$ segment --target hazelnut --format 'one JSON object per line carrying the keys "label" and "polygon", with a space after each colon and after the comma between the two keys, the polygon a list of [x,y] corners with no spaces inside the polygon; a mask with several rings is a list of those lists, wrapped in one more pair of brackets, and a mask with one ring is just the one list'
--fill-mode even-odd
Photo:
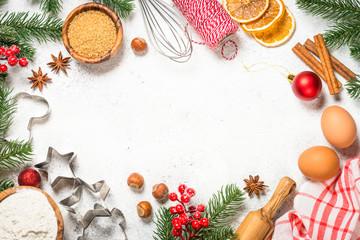
{"label": "hazelnut", "polygon": [[147,43],[146,43],[145,39],[141,38],[134,38],[131,43],[131,47],[134,53],[138,54],[142,54],[146,51],[147,47]]}
{"label": "hazelnut", "polygon": [[142,187],[144,184],[144,180],[143,176],[137,173],[133,173],[128,177],[127,182],[127,183],[129,187],[134,189],[138,189],[142,188]]}
{"label": "hazelnut", "polygon": [[144,201],[140,202],[137,206],[137,210],[139,217],[143,218],[147,218],[151,215],[152,211],[152,207],[150,203],[147,201]]}
{"label": "hazelnut", "polygon": [[152,190],[152,194],[154,198],[160,201],[163,201],[167,199],[169,191],[168,187],[163,183],[158,184],[154,185]]}

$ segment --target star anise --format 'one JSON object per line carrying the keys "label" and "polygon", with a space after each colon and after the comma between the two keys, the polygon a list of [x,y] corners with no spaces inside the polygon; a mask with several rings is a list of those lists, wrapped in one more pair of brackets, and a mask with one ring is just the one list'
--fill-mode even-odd
{"label": "star anise", "polygon": [[57,58],[52,54],[51,55],[53,62],[50,62],[46,64],[52,67],[52,70],[50,71],[56,71],[56,74],[58,74],[59,70],[61,70],[67,75],[66,67],[70,66],[70,64],[68,62],[70,61],[70,57],[63,58],[62,55],[61,50]]}
{"label": "star anise", "polygon": [[47,73],[43,75],[41,68],[39,67],[38,73],[37,71],[36,73],[33,69],[32,72],[34,76],[32,77],[27,78],[35,83],[30,87],[33,88],[38,87],[40,91],[42,91],[43,85],[43,84],[46,85],[48,84],[45,82],[51,81],[51,78],[47,77]]}
{"label": "star anise", "polygon": [[264,191],[266,187],[269,187],[266,184],[265,186],[263,181],[259,181],[259,177],[257,174],[254,178],[252,175],[249,175],[249,179],[244,179],[244,182],[248,185],[243,189],[247,191],[248,191],[249,196],[252,196],[253,193],[259,197],[260,197],[260,193]]}

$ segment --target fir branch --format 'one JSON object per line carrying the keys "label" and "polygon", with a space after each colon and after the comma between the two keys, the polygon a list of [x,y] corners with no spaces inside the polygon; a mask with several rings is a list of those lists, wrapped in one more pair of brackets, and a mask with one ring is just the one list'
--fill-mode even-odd
{"label": "fir branch", "polygon": [[57,14],[61,11],[62,7],[62,0],[41,0],[41,4],[40,7],[42,10],[42,11],[46,13]]}
{"label": "fir branch", "polygon": [[8,77],[8,73],[1,73],[0,76],[0,80],[1,82],[5,82],[7,77]]}
{"label": "fir branch", "polygon": [[214,230],[214,228],[212,231],[204,232],[202,238],[208,240],[233,240],[237,239],[238,235],[234,233],[234,229],[232,227],[228,226]]}
{"label": "fir branch", "polygon": [[17,40],[17,34],[14,28],[13,27],[5,26],[0,26],[0,42],[5,42],[3,43],[10,42],[16,42]]}
{"label": "fir branch", "polygon": [[173,229],[172,222],[173,218],[174,220],[174,215],[170,213],[170,209],[169,208],[161,207],[155,215],[156,217],[156,221],[152,221],[155,223],[156,227],[156,231],[154,232],[155,236],[153,236],[153,239],[158,240],[175,240],[176,238],[172,233],[172,227]]}
{"label": "fir branch", "polygon": [[28,161],[31,161],[32,151],[31,143],[28,141],[11,140],[9,141],[2,139],[0,139],[0,170],[13,170],[17,168],[21,165]]}
{"label": "fir branch", "polygon": [[61,39],[62,35],[62,27],[63,23],[60,18],[49,16],[43,15],[36,13],[32,14],[31,16],[29,12],[24,12],[12,13],[6,12],[0,16],[0,26],[5,26],[12,27],[17,31],[18,37],[25,41],[29,41],[35,39],[41,42],[56,41]]}
{"label": "fir branch", "polygon": [[93,2],[96,2],[105,5],[110,8],[121,18],[127,18],[131,12],[135,7],[134,2],[134,0],[93,0]]}
{"label": "fir branch", "polygon": [[340,47],[344,45],[350,45],[357,41],[359,39],[360,35],[360,21],[356,19],[355,19],[351,22],[339,22],[328,31],[324,34],[325,41],[327,46],[330,47]]}
{"label": "fir branch", "polygon": [[209,218],[210,222],[209,229],[215,229],[226,226],[230,222],[231,218],[235,216],[239,211],[241,207],[244,200],[245,200],[244,195],[245,193],[235,184],[230,184],[221,189],[217,194],[214,194],[212,199],[208,201],[208,206],[205,211],[204,214],[205,217]]}
{"label": "fir branch", "polygon": [[11,188],[15,186],[14,182],[12,180],[8,179],[5,178],[5,179],[0,180],[0,192],[1,192],[7,189]]}
{"label": "fir branch", "polygon": [[[16,108],[16,104],[13,98],[13,97],[10,96],[12,92],[12,89],[8,88],[5,82],[1,83],[0,84],[0,138],[5,138],[7,131],[12,123],[13,117],[14,112],[15,114]],[[0,153],[0,158],[2,157]]]}
{"label": "fir branch", "polygon": [[353,79],[346,84],[345,85],[347,92],[350,96],[351,98],[355,99],[359,99],[360,97],[360,80],[358,79]]}
{"label": "fir branch", "polygon": [[8,1],[6,0],[0,0],[0,6],[6,3]]}
{"label": "fir branch", "polygon": [[328,19],[332,20],[351,21],[356,18],[360,18],[360,2],[357,0],[296,0],[296,3],[299,8],[308,12],[315,16],[321,16]]}
{"label": "fir branch", "polygon": [[350,47],[350,53],[351,57],[353,57],[355,59],[360,60],[360,43],[359,42],[352,44]]}

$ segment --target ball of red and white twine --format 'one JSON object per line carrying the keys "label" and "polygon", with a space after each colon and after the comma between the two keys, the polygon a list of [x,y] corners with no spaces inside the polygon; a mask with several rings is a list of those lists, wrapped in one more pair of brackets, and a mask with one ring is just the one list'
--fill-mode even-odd
{"label": "ball of red and white twine", "polygon": [[234,58],[237,52],[237,48],[236,44],[232,41],[227,39],[233,34],[236,33],[239,27],[238,24],[233,21],[230,16],[222,6],[217,0],[173,0],[176,7],[180,10],[182,14],[187,20],[192,27],[193,27],[204,42],[210,49],[216,49],[222,45],[222,55],[224,47],[227,42],[233,43],[236,49],[235,54],[231,57],[226,59],[230,60]]}

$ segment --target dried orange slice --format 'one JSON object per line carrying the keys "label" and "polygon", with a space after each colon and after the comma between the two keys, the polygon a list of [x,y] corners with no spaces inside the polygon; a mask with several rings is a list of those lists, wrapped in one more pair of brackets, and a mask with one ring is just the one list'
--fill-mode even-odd
{"label": "dried orange slice", "polygon": [[293,34],[295,30],[295,19],[294,17],[288,8],[287,7],[285,13],[282,18],[278,21],[270,28],[263,32],[255,33],[251,34],[257,42],[267,47],[275,47],[280,45],[286,42]]}
{"label": "dried orange slice", "polygon": [[241,23],[245,23],[253,21],[261,17],[265,12],[269,6],[269,1],[271,0],[223,0],[223,5],[234,21]]}
{"label": "dried orange slice", "polygon": [[246,32],[250,33],[263,31],[269,28],[273,25],[282,17],[285,12],[285,8],[286,8],[282,0],[270,0],[269,7],[262,16],[258,19],[249,23],[241,24],[242,29]]}

